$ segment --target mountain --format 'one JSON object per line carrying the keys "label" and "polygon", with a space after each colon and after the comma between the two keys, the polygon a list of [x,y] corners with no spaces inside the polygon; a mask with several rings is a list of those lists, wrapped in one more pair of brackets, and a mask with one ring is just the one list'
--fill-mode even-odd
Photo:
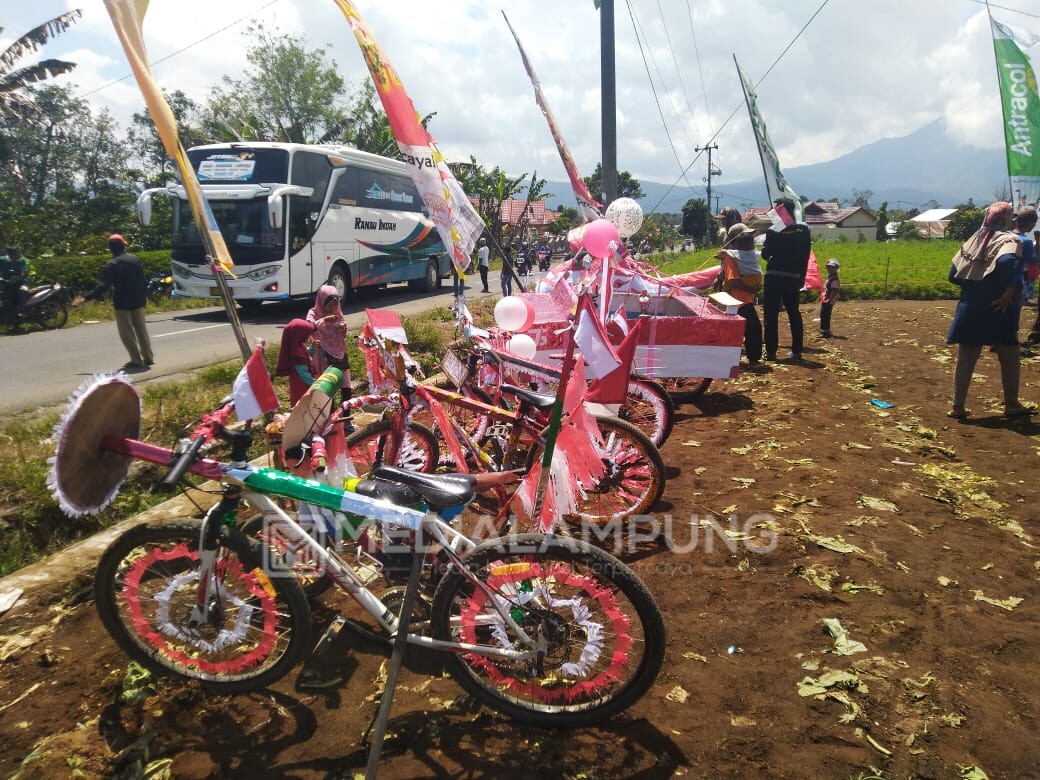
{"label": "mountain", "polygon": [[[1003,150],[982,150],[953,142],[947,137],[943,120],[937,120],[906,136],[878,140],[828,162],[784,169],[791,185],[799,194],[812,200],[838,197],[852,201],[854,190],[871,190],[870,204],[876,208],[885,200],[891,207],[924,208],[932,199],[940,206],[953,206],[971,199],[978,204],[991,203],[1000,187],[1006,189],[1008,181]],[[646,195],[640,202],[646,211],[679,212],[690,198],[705,198],[704,187],[677,186],[669,192],[669,185],[643,180],[641,184]],[[742,209],[752,205],[767,205],[764,181],[759,178],[735,182],[719,179],[713,185],[713,196],[720,195],[719,207],[733,205]],[[574,206],[574,199],[568,182],[547,182],[549,207]]]}

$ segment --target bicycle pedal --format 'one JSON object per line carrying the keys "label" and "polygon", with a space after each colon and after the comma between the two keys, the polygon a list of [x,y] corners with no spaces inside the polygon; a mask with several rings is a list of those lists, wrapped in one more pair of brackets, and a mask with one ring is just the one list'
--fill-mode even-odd
{"label": "bicycle pedal", "polygon": [[313,648],[312,655],[318,656],[327,650],[346,624],[347,620],[341,615],[336,615]]}

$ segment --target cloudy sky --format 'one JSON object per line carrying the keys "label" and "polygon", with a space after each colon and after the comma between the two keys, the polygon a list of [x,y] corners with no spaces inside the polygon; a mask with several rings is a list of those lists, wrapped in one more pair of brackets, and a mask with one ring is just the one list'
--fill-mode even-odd
{"label": "cloudy sky", "polygon": [[[951,139],[981,148],[1001,148],[1000,106],[985,6],[974,0],[830,0],[799,35],[823,1],[615,0],[619,167],[639,178],[673,184],[696,156],[693,150],[717,134],[717,163],[724,173],[714,186],[761,176],[733,56],[757,86],[760,106],[784,167],[827,161],[880,138],[903,136],[940,117]],[[536,169],[541,178],[567,179],[500,11],[505,10],[527,50],[580,171],[591,172],[600,158],[599,18],[591,0],[355,0],[359,10],[396,67],[420,114],[438,112],[429,129],[449,159],[474,157],[485,166],[497,164],[515,175]],[[251,18],[281,32],[304,36],[310,47],[325,47],[347,80],[367,79],[367,70],[342,14],[331,0],[152,0],[144,28],[155,76],[167,90],[180,89],[200,102],[223,75],[242,76],[248,42],[245,32]],[[75,71],[61,78],[95,106],[108,108],[124,124],[143,104],[130,71],[101,0],[0,0],[0,46],[45,20],[74,7],[83,7],[83,18],[40,52],[79,63]],[[996,19],[1040,35],[1040,14],[1033,0],[1004,0],[991,5]],[[704,158],[689,168],[685,183],[701,187],[706,165]],[[1040,61],[1040,45],[1029,52]]]}

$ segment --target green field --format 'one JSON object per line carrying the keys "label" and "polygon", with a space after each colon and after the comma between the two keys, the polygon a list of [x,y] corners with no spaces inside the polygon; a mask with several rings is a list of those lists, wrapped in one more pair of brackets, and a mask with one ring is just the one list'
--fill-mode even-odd
{"label": "green field", "polygon": [[[816,242],[814,250],[823,276],[825,260],[833,257],[839,260],[843,299],[949,299],[958,297],[958,289],[947,281],[951,260],[959,245],[958,241],[944,240],[875,243]],[[690,253],[652,255],[650,260],[668,260],[658,265],[662,273],[679,274],[715,265],[713,258],[717,248],[706,248]]]}

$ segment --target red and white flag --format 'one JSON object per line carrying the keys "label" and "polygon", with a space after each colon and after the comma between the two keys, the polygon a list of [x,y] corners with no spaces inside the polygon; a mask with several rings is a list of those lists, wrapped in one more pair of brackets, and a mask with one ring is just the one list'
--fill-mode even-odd
{"label": "red and white flag", "polygon": [[623,337],[629,335],[629,329],[627,317],[625,313],[624,307],[622,304],[610,318],[610,322],[614,323],[617,328],[621,331]]}
{"label": "red and white flag", "polygon": [[402,322],[397,312],[391,309],[379,309],[375,310],[366,308],[365,311],[375,333],[382,337],[401,344],[408,344],[408,339]]}
{"label": "red and white flag", "polygon": [[239,420],[252,419],[279,408],[279,402],[266,366],[263,359],[263,346],[258,346],[254,351],[235,379],[232,391],[236,414]]}
{"label": "red and white flag", "polygon": [[624,402],[626,396],[632,365],[644,319],[640,318],[631,329],[617,348],[616,353],[621,361],[619,366],[601,379],[597,379],[590,383],[588,391],[585,397],[586,401],[604,404],[620,404]]}
{"label": "red and white flag", "polygon": [[607,337],[602,322],[586,296],[582,296],[579,301],[579,309],[577,323],[574,333],[575,344],[585,360],[587,375],[594,379],[602,379],[621,365],[621,361]]}

